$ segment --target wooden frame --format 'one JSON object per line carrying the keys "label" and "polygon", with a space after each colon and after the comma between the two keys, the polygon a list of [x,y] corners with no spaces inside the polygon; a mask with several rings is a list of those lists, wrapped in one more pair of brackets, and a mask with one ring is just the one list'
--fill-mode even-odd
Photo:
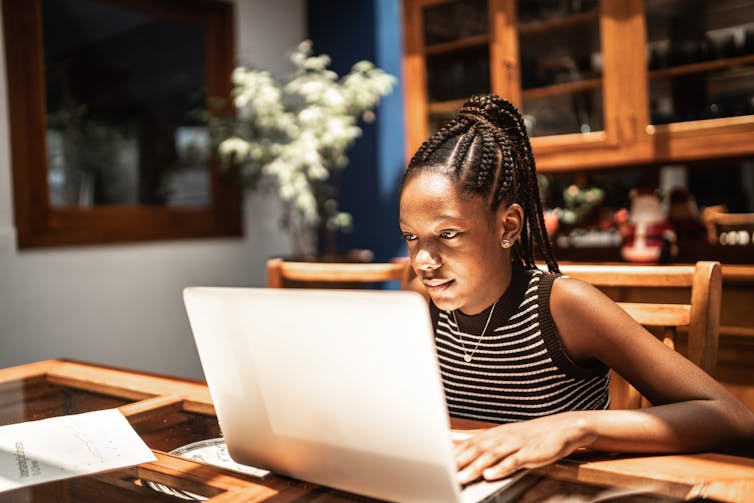
{"label": "wooden frame", "polygon": [[[615,487],[645,491],[677,498],[706,497],[730,502],[747,501],[754,486],[754,459],[711,453],[683,455],[605,457],[598,454],[584,452],[565,460],[532,471],[533,476],[521,491],[531,490],[542,497],[544,490],[554,491],[567,489],[569,484]],[[56,484],[39,486],[33,496],[67,502],[66,491],[75,492],[77,501],[165,501],[163,495],[140,485],[137,481],[150,481],[208,497],[215,502],[310,501],[326,499],[328,490],[315,485],[273,475],[262,479],[177,456],[153,448],[157,461],[89,477],[81,477]],[[5,390],[16,403],[20,396],[14,392],[22,382],[43,381],[76,390],[123,398],[130,402],[118,408],[137,430],[140,425],[165,423],[175,413],[184,412],[214,418],[214,410],[206,385],[200,382],[66,360],[48,360],[0,370],[0,398]],[[463,420],[452,420],[452,427],[458,430],[471,430],[486,428],[489,424]]]}
{"label": "wooden frame", "polygon": [[[105,206],[90,208],[51,208],[48,195],[44,72],[40,1],[36,0],[25,2],[2,0],[5,38],[13,176],[14,208],[19,247],[54,246],[216,236],[241,235],[241,192],[236,173],[221,172],[216,159],[210,160],[210,206],[178,208],[141,206]],[[233,15],[231,3],[208,0],[163,0],[156,2],[141,0],[109,0],[197,26],[204,32],[207,94],[211,96],[230,96],[230,74],[234,65]]]}

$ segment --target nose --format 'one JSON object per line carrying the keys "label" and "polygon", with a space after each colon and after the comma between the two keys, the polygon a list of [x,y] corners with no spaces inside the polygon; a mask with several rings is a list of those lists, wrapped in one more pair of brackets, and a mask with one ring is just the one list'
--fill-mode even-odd
{"label": "nose", "polygon": [[442,265],[440,257],[425,248],[421,248],[416,254],[413,261],[415,269],[423,271],[429,271],[437,269]]}

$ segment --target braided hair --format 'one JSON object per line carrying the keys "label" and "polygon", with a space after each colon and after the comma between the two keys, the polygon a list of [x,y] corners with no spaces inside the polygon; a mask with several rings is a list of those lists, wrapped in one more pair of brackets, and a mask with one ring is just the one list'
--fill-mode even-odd
{"label": "braided hair", "polygon": [[535,269],[534,244],[551,272],[559,272],[545,228],[542,203],[539,194],[534,157],[524,122],[518,109],[511,103],[493,94],[470,97],[454,118],[447,122],[420,147],[411,160],[403,176],[403,185],[416,174],[425,170],[432,170],[446,175],[454,179],[463,193],[477,195],[485,198],[491,211],[496,211],[500,204],[518,203],[524,210],[525,219],[520,238],[513,247],[513,259],[528,269]]}

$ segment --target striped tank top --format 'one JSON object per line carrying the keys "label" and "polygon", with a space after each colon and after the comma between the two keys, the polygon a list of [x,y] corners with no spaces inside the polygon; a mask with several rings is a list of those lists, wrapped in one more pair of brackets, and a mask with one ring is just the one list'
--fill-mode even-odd
{"label": "striped tank top", "polygon": [[[570,359],[563,349],[549,310],[549,298],[555,275],[538,270],[526,270],[514,264],[510,286],[496,304],[484,336],[480,338],[493,306],[475,316],[466,316],[456,310],[457,325],[451,312],[442,311],[430,302],[436,345],[449,413],[454,417],[501,423],[524,420],[571,410],[606,409],[609,403],[608,387],[610,370],[600,362],[591,367],[579,366]],[[466,361],[471,354],[471,361]]]}

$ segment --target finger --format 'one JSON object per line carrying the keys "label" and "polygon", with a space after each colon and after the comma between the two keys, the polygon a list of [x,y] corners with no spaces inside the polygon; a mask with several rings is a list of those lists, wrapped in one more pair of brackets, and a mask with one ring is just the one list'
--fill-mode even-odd
{"label": "finger", "polygon": [[510,475],[524,467],[522,462],[517,453],[507,456],[493,465],[484,469],[481,476],[486,480],[495,480],[503,478]]}
{"label": "finger", "polygon": [[478,443],[476,439],[469,438],[465,439],[462,439],[453,444],[453,451],[454,457],[465,451],[475,448]]}
{"label": "finger", "polygon": [[465,442],[454,447],[454,456],[456,464],[456,469],[461,469],[470,463],[480,455],[482,454],[482,450],[475,444],[470,442]]}
{"label": "finger", "polygon": [[473,436],[475,432],[473,431],[464,431],[452,430],[451,435],[452,445],[456,446],[465,442]]}
{"label": "finger", "polygon": [[492,452],[484,452],[461,470],[457,474],[458,483],[464,484],[482,477],[483,471],[488,467],[500,460],[496,453]]}

